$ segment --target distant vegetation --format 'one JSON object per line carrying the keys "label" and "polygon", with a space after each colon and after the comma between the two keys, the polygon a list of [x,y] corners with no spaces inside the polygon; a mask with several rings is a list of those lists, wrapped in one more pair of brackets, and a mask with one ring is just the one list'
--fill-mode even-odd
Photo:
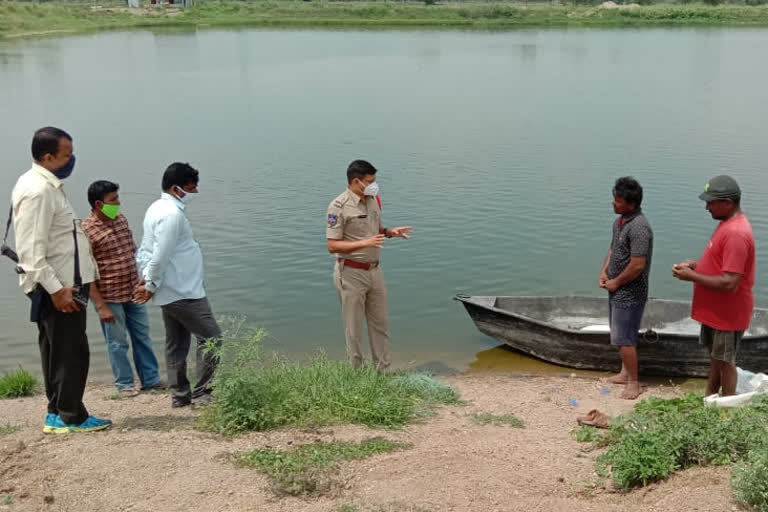
{"label": "distant vegetation", "polygon": [[197,0],[195,7],[186,9],[176,5],[153,6],[146,0],[142,0],[141,9],[129,10],[124,2],[113,0],[89,2],[76,1],[24,2],[0,0],[0,36],[40,36],[109,29],[179,27],[194,29],[201,27],[379,27],[486,28],[509,29],[518,27],[581,26],[743,25],[752,26],[768,26],[768,0],[746,0],[736,3],[708,0],[704,3],[657,3],[653,0],[620,1],[616,3],[637,3],[644,7],[598,8],[599,0],[573,0],[561,3],[537,2],[443,2],[436,0],[425,0],[402,2],[377,1],[341,2],[322,0],[302,1],[229,1]]}

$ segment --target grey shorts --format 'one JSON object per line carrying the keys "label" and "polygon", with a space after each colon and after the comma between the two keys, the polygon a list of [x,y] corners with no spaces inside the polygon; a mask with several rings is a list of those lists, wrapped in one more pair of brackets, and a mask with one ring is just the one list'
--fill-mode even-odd
{"label": "grey shorts", "polygon": [[699,339],[700,343],[707,348],[711,359],[727,362],[735,365],[736,358],[741,340],[745,331],[724,331],[718,330],[706,325],[702,324]]}
{"label": "grey shorts", "polygon": [[611,344],[615,346],[636,346],[638,341],[640,327],[645,307],[645,303],[638,305],[626,307],[617,307],[609,302],[609,320]]}

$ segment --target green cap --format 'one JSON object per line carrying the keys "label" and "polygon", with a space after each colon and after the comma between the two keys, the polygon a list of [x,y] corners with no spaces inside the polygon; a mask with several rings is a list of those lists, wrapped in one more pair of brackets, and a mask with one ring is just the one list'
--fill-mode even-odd
{"label": "green cap", "polygon": [[704,192],[699,195],[699,198],[704,201],[708,201],[734,199],[738,200],[741,196],[741,192],[738,184],[732,177],[725,175],[721,175],[710,179],[704,188]]}

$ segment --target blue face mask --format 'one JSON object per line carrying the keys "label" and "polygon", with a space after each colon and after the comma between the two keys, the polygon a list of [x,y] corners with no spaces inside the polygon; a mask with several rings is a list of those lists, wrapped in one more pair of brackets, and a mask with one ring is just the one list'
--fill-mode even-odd
{"label": "blue face mask", "polygon": [[75,155],[73,154],[65,165],[62,167],[51,172],[59,179],[63,180],[71,175],[75,166]]}

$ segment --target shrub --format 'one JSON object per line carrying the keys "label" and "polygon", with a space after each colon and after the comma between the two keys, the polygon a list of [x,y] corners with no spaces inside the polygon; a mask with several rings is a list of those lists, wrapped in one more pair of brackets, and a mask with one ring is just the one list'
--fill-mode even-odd
{"label": "shrub", "polygon": [[[688,393],[684,397],[666,400],[657,398],[650,398],[637,404],[634,411],[614,420],[610,430],[600,438],[592,440],[595,444],[608,446],[607,451],[598,458],[598,472],[604,472],[609,469],[616,485],[622,488],[641,486],[666,477],[674,471],[696,465],[720,465],[743,460],[754,448],[768,445],[768,396],[759,397],[747,406],[735,409],[706,408],[700,395]],[[592,435],[584,433],[576,436],[589,441]]]}
{"label": "shrub", "polygon": [[765,446],[760,449],[751,451],[745,461],[740,462],[734,466],[732,474],[732,486],[734,498],[737,502],[748,505],[761,512],[768,512],[768,450]]}

